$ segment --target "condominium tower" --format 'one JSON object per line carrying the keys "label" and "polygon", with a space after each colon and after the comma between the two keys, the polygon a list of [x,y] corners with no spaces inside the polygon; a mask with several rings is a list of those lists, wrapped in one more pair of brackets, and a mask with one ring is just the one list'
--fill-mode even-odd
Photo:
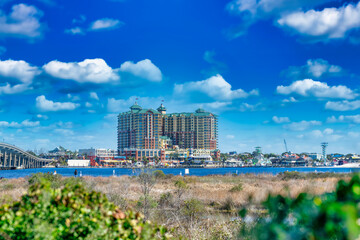
{"label": "condominium tower", "polygon": [[167,114],[166,109],[162,104],[157,110],[151,109],[143,109],[136,103],[130,107],[130,111],[118,114],[118,150],[120,154],[131,149],[149,149],[158,150],[164,147],[160,142],[165,139],[171,142],[171,145],[176,145],[180,148],[199,149],[204,149],[213,150],[217,148],[218,139],[217,116],[202,109],[198,109],[192,113],[175,113]]}

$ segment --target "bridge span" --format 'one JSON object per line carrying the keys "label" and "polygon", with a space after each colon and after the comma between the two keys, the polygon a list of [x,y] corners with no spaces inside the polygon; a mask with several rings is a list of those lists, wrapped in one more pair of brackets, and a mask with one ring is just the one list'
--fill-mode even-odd
{"label": "bridge span", "polygon": [[54,161],[54,160],[47,159],[43,159],[35,156],[13,145],[7,143],[1,142],[0,143],[0,169],[8,169],[31,168],[38,168],[42,167],[47,164]]}

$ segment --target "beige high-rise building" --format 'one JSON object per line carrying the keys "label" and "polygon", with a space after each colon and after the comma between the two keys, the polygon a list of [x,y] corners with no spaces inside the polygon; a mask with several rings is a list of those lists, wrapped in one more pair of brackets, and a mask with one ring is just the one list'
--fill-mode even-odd
{"label": "beige high-rise building", "polygon": [[176,145],[184,149],[204,149],[213,150],[217,149],[218,139],[218,121],[216,115],[199,108],[193,113],[173,113],[167,114],[166,109],[162,104],[157,110],[151,109],[142,109],[136,102],[128,112],[120,113],[118,117],[118,148],[119,154],[130,149],[160,149],[165,145],[159,143],[164,141],[162,137],[166,137],[171,141],[173,146]]}

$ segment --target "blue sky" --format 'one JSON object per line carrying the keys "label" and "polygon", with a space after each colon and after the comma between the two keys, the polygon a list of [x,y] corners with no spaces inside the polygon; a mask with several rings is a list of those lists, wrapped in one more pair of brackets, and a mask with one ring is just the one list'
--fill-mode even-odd
{"label": "blue sky", "polygon": [[1,0],[0,8],[0,139],[27,149],[48,150],[60,145],[73,150],[87,147],[116,148],[116,114],[125,111],[138,99],[138,103],[145,108],[157,108],[163,99],[168,112],[193,111],[200,106],[219,115],[219,146],[222,151],[253,151],[256,146],[263,146],[263,151],[280,153],[284,151],[283,139],[287,140],[289,149],[295,152],[321,152],[320,142],[329,141],[329,152],[360,153],[360,70],[359,66],[360,46],[360,3],[356,1],[298,0],[229,0],[225,1],[191,0],[152,1],[142,0],[61,0],[35,0],[31,1]]}

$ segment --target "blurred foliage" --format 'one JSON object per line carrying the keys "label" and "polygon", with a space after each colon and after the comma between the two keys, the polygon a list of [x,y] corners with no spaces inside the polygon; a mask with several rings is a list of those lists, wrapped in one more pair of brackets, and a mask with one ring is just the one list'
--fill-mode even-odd
{"label": "blurred foliage", "polygon": [[231,197],[227,197],[225,201],[224,201],[220,207],[221,210],[227,211],[231,211],[235,209],[236,205],[234,201]]}
{"label": "blurred foliage", "polygon": [[281,180],[301,179],[307,179],[326,178],[343,178],[349,175],[345,173],[321,172],[323,173],[309,172],[310,173],[304,172],[290,171],[286,171],[278,174],[277,173],[277,177]]}
{"label": "blurred foliage", "polygon": [[243,186],[242,183],[240,183],[230,189],[229,192],[239,192],[243,190]]}
{"label": "blurred foliage", "polygon": [[166,177],[166,176],[162,170],[155,170],[153,173],[156,179],[165,179]]}
{"label": "blurred foliage", "polygon": [[355,174],[349,182],[342,180],[339,181],[335,192],[322,195],[323,196],[314,196],[304,193],[299,194],[297,198],[293,199],[279,195],[275,196],[271,196],[264,202],[264,206],[267,211],[267,213],[257,219],[248,214],[246,218],[246,210],[240,211],[240,215],[249,220],[246,228],[241,229],[239,239],[278,239],[282,240],[301,239],[318,239],[322,240],[333,239],[359,239],[360,235],[360,176]]}
{"label": "blurred foliage", "polygon": [[95,192],[89,192],[80,184],[67,184],[61,188],[53,188],[54,179],[58,178],[56,175],[52,177],[45,173],[43,178],[38,176],[28,179],[32,183],[27,194],[23,196],[21,200],[10,205],[6,204],[0,206],[0,239],[157,239],[167,239],[165,228],[156,226],[144,220],[140,214],[131,211],[123,212],[106,198],[103,194]]}
{"label": "blurred foliage", "polygon": [[205,208],[204,204],[200,201],[196,199],[192,198],[183,202],[182,209],[181,209],[183,214],[190,219],[196,219],[200,218],[204,214]]}

